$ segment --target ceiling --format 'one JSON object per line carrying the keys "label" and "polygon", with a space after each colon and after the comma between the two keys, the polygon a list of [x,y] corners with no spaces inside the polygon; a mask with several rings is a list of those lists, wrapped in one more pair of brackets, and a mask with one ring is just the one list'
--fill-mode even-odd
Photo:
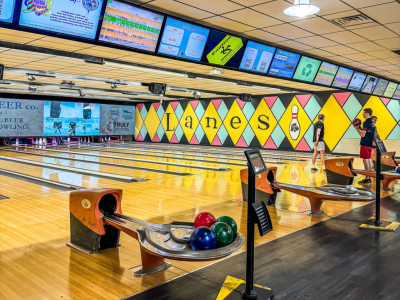
{"label": "ceiling", "polygon": [[[158,101],[159,97],[148,92],[148,84],[153,81],[168,84],[165,100],[193,98],[192,92],[197,90],[201,92],[203,98],[212,98],[247,93],[255,95],[264,95],[281,93],[331,91],[331,88],[225,69],[222,76],[209,76],[210,66],[125,50],[10,29],[0,28],[0,62],[6,66],[3,83],[0,87],[0,92],[53,95],[79,97],[77,89],[83,90],[87,98],[102,98],[111,100],[134,101]],[[400,83],[400,56],[389,50],[400,49],[400,3],[393,0],[315,0],[314,3],[322,9],[318,15],[301,19],[284,15],[283,10],[291,5],[292,1],[278,0],[205,0],[201,1],[187,0],[126,0],[140,5],[193,21],[210,27],[217,28],[256,40],[310,54],[392,79]],[[372,19],[360,25],[351,26],[347,28],[333,24],[330,20],[354,15],[363,13]],[[92,56],[104,58],[105,64],[94,64],[85,62],[85,58]],[[38,74],[39,71],[53,77],[37,76],[37,80],[30,82],[26,74]],[[61,85],[62,80],[73,81],[75,85],[65,90],[66,85]],[[29,85],[36,85],[36,92],[28,91]],[[114,90],[110,86],[110,82],[120,83]],[[197,78],[187,78],[184,73],[192,73]],[[176,90],[182,88],[189,90]]]}

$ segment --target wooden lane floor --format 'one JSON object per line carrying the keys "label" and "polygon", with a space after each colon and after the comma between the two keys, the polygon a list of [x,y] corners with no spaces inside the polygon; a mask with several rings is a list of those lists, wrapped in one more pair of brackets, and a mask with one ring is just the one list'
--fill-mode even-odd
{"label": "wooden lane floor", "polygon": [[[122,233],[119,247],[105,250],[97,254],[88,255],[66,246],[69,239],[69,192],[61,192],[27,197],[0,200],[0,280],[0,299],[105,299],[110,300],[119,299],[155,286],[184,274],[179,268],[188,271],[193,271],[209,264],[208,262],[187,262],[171,261],[173,267],[164,272],[141,278],[134,277],[133,272],[141,264],[138,242]],[[199,212],[208,211],[217,216],[230,215],[237,221],[240,233],[246,234],[246,217],[247,205],[242,203],[239,167],[229,171],[222,172],[199,170],[193,176],[178,176],[162,174],[162,178],[136,183],[123,183],[101,179],[90,183],[90,187],[111,187],[123,189],[122,210],[125,215],[156,223],[167,223],[173,221],[192,221]],[[327,219],[326,215],[310,217],[306,214],[310,207],[308,200],[290,193],[283,192],[278,195],[277,205],[268,207],[275,230],[263,237],[256,236],[255,243],[258,245]],[[308,185],[323,185],[326,179],[324,173],[310,173],[310,162],[297,162],[293,164],[278,165],[278,181]],[[326,201],[321,208],[330,216],[338,215],[364,204],[359,202],[342,202]],[[42,168],[21,165],[25,170]],[[357,158],[355,166],[360,167],[362,162]],[[74,182],[88,187],[89,183]],[[317,167],[323,169],[318,161]]]}

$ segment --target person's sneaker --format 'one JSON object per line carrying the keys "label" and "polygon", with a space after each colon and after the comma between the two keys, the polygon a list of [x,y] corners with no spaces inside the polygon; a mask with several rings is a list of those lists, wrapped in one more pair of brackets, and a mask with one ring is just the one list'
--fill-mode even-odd
{"label": "person's sneaker", "polygon": [[371,183],[371,179],[364,179],[357,182],[360,184],[367,184]]}
{"label": "person's sneaker", "polygon": [[313,168],[312,166],[311,171],[318,171],[318,169],[314,167]]}

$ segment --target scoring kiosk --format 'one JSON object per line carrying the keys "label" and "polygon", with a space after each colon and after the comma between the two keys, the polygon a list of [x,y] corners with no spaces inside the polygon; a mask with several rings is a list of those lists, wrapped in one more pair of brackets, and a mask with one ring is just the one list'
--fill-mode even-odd
{"label": "scoring kiosk", "polygon": [[[246,287],[244,292],[240,295],[236,293],[231,293],[225,300],[236,299],[256,299],[263,300],[270,299],[273,295],[273,291],[266,289],[253,286],[254,266],[254,225],[257,223],[260,235],[263,236],[272,230],[272,223],[268,211],[264,202],[262,201],[255,203],[255,178],[260,174],[267,171],[267,167],[266,167],[260,152],[257,148],[253,150],[248,150],[244,152],[248,162],[248,193],[247,240],[246,276]],[[242,283],[238,288],[242,287]]]}

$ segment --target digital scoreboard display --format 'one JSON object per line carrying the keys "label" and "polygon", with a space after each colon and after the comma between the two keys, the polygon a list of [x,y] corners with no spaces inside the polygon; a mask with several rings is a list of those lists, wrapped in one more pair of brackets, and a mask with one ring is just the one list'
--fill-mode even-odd
{"label": "digital scoreboard display", "polygon": [[273,59],[270,69],[268,73],[270,75],[280,76],[283,77],[292,78],[293,75],[300,58],[300,55],[295,53],[290,52],[279,49],[278,48]]}
{"label": "digital scoreboard display", "polygon": [[332,84],[333,87],[343,88],[347,88],[353,75],[354,71],[350,69],[342,67],[340,67]]}
{"label": "digital scoreboard display", "polygon": [[204,51],[207,39],[209,34],[209,30],[201,27],[197,26],[168,17],[166,21],[159,48],[158,53],[199,61],[200,61]]}
{"label": "digital scoreboard display", "polygon": [[216,65],[225,66],[234,68],[238,68],[240,64],[242,55],[244,51],[246,40],[242,38],[238,37],[214,30],[212,30],[205,50],[201,61]]}
{"label": "digital scoreboard display", "polygon": [[[44,0],[22,0],[21,12],[20,16],[19,25],[49,31],[85,38],[94,39],[97,31],[100,14],[102,6],[103,0],[80,0],[76,1]],[[2,1],[4,4],[5,0]]]}
{"label": "digital scoreboard display", "polygon": [[400,99],[400,84],[399,84],[396,89],[392,97],[394,99]]}
{"label": "digital scoreboard display", "polygon": [[390,81],[380,78],[373,93],[373,95],[382,96],[386,89]]}
{"label": "digital scoreboard display", "polygon": [[99,40],[131,48],[134,48],[154,52],[158,41],[164,16],[113,0],[108,0],[100,33]]}
{"label": "digital scoreboard display", "polygon": [[11,23],[13,19],[15,3],[15,0],[0,0],[0,21],[5,22]]}
{"label": "digital scoreboard display", "polygon": [[370,93],[372,93],[374,90],[378,82],[379,78],[375,76],[369,75],[368,75],[361,89],[361,92]]}
{"label": "digital scoreboard display", "polygon": [[394,82],[390,82],[387,87],[384,94],[383,93],[383,97],[389,98],[393,98],[392,97],[394,94],[398,85],[398,84]]}
{"label": "digital scoreboard display", "polygon": [[295,73],[293,77],[295,79],[311,82],[314,80],[315,76],[317,73],[321,64],[321,62],[322,61],[311,58],[304,56],[302,56]]}
{"label": "digital scoreboard display", "polygon": [[354,74],[352,78],[348,87],[349,90],[358,91],[360,91],[363,84],[367,75],[363,73],[358,72],[354,72]]}
{"label": "digital scoreboard display", "polygon": [[262,73],[267,73],[276,49],[276,48],[261,44],[249,41],[246,47],[241,63],[239,68],[245,70]]}
{"label": "digital scoreboard display", "polygon": [[336,65],[325,62],[323,62],[320,68],[314,81],[316,83],[317,83],[329,86],[331,85],[334,79],[339,67]]}

